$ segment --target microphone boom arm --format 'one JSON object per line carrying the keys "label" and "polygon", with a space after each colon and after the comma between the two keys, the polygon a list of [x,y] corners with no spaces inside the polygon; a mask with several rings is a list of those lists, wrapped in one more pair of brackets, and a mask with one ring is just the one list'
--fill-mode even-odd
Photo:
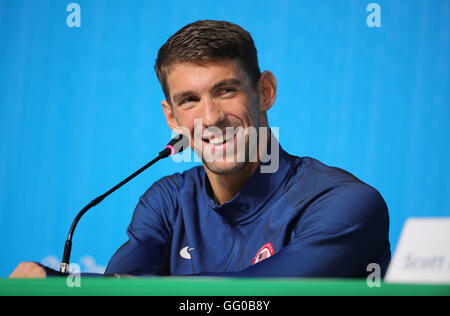
{"label": "microphone boom arm", "polygon": [[70,228],[67,239],[65,243],[63,258],[60,267],[60,272],[67,275],[69,272],[69,265],[71,253],[72,243],[72,238],[76,227],[78,223],[81,218],[88,210],[97,205],[101,202],[108,196],[128,182],[144,171],[158,161],[172,155],[182,151],[187,147],[187,138],[181,134],[173,138],[163,151],[161,151],[157,157],[138,170],[105,193],[99,196],[93,200],[81,210],[75,218]]}

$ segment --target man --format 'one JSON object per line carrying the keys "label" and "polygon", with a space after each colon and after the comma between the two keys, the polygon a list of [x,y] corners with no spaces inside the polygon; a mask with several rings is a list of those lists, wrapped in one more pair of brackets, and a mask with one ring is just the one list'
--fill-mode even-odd
{"label": "man", "polygon": [[[189,135],[191,149],[202,159],[203,166],[165,177],[154,184],[141,198],[128,228],[129,241],[120,248],[109,262],[105,274],[154,275],[201,275],[263,277],[364,277],[369,263],[378,263],[383,275],[390,260],[390,247],[388,238],[389,220],[386,204],[377,191],[343,170],[327,166],[312,158],[291,156],[284,151],[269,128],[267,113],[276,100],[276,79],[270,71],[260,72],[257,59],[257,52],[250,34],[239,26],[226,22],[205,20],[187,25],[171,37],[159,50],[155,69],[166,98],[161,104],[170,129]],[[23,263],[13,272],[12,277],[43,276],[53,274],[50,269],[31,263]]]}

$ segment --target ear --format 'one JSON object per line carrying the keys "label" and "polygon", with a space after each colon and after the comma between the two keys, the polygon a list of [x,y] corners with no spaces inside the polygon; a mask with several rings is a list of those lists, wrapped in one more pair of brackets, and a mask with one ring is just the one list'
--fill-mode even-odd
{"label": "ear", "polygon": [[179,125],[178,123],[172,107],[166,100],[163,100],[161,103],[166,120],[168,125],[171,130],[177,132],[178,128],[179,130]]}
{"label": "ear", "polygon": [[261,75],[260,79],[258,83],[258,90],[260,102],[260,111],[267,112],[271,108],[274,103],[276,98],[277,88],[277,84],[275,76],[269,71],[264,71]]}

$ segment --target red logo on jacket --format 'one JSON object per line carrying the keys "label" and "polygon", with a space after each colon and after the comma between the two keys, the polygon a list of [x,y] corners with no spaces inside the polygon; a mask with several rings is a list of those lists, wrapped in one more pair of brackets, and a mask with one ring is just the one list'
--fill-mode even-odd
{"label": "red logo on jacket", "polygon": [[255,257],[253,260],[252,264],[255,264],[271,256],[275,253],[273,245],[269,242],[268,242],[260,248]]}

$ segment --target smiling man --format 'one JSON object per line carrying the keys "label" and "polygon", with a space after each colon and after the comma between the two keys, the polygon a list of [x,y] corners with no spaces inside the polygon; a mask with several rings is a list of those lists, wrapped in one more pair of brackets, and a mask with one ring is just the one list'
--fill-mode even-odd
{"label": "smiling man", "polygon": [[[270,71],[260,72],[256,49],[249,33],[237,25],[227,22],[206,20],[188,24],[171,37],[159,50],[155,70],[165,95],[162,107],[170,129],[189,136],[191,149],[202,159],[203,165],[160,179],[141,197],[127,231],[129,239],[110,260],[105,274],[156,275],[204,275],[258,277],[365,277],[368,264],[378,263],[383,275],[390,259],[388,210],[383,199],[376,190],[342,169],[327,166],[312,158],[293,156],[284,151],[269,127],[267,112],[275,103],[277,87],[276,79]],[[31,272],[52,274],[51,270],[27,264],[12,274],[19,277]]]}

